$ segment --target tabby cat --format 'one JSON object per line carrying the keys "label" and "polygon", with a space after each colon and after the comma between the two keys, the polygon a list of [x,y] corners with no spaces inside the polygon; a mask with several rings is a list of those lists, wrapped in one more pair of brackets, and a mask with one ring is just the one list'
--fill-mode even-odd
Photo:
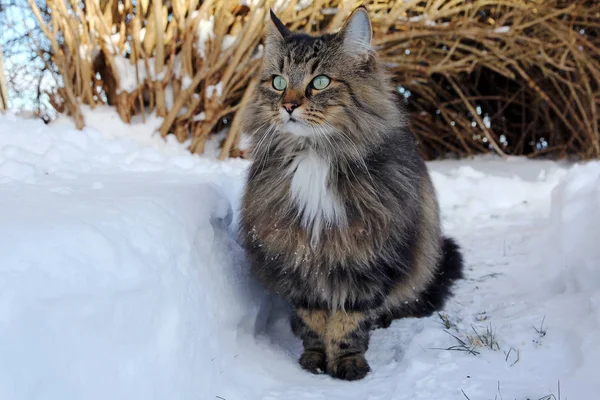
{"label": "tabby cat", "polygon": [[325,372],[340,379],[357,380],[366,376],[370,369],[365,357],[371,328],[388,327],[394,318],[427,316],[443,307],[453,282],[462,276],[462,258],[459,248],[452,239],[442,237],[437,198],[424,162],[419,154],[394,86],[379,62],[371,44],[372,30],[368,14],[364,8],[357,8],[338,33],[316,37],[292,32],[271,12],[271,25],[265,41],[264,62],[255,99],[247,115],[246,131],[251,133],[253,144],[252,161],[243,198],[240,229],[254,274],[272,291],[287,300],[293,306],[292,329],[303,341],[304,349],[299,362],[302,367],[314,373]]}

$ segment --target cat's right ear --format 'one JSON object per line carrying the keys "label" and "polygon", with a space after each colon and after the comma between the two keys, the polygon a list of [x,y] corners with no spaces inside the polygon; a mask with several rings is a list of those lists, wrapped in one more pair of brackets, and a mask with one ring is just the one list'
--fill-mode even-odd
{"label": "cat's right ear", "polygon": [[271,22],[269,25],[266,41],[267,45],[276,43],[281,43],[284,39],[291,35],[291,31],[282,23],[272,10],[270,10],[270,16]]}
{"label": "cat's right ear", "polygon": [[290,30],[280,21],[272,10],[270,10],[270,17],[271,21],[268,25],[265,41],[265,59],[274,60],[279,58],[282,49],[286,38],[292,34]]}

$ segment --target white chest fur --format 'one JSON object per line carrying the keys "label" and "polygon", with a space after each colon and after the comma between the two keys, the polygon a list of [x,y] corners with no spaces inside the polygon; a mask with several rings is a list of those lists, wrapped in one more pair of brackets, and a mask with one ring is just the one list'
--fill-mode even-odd
{"label": "white chest fur", "polygon": [[340,226],[346,224],[346,215],[343,204],[329,186],[330,173],[331,169],[329,162],[311,150],[309,150],[297,156],[290,166],[291,182],[290,189],[291,199],[295,204],[301,217],[301,222],[311,236],[311,244],[317,244],[322,228],[335,225]]}

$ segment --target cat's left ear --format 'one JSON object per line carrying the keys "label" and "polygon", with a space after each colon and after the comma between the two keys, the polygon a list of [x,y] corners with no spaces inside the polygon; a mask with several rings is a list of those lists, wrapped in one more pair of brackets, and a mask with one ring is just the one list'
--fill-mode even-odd
{"label": "cat's left ear", "polygon": [[363,7],[359,7],[352,13],[339,33],[343,39],[343,45],[346,51],[362,57],[366,57],[372,49],[371,45],[372,35],[372,25],[367,10]]}

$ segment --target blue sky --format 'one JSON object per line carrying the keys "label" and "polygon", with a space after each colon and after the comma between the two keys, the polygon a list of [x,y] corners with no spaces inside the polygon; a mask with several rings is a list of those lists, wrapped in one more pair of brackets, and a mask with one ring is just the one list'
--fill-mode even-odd
{"label": "blue sky", "polygon": [[[1,40],[5,54],[4,65],[7,78],[9,103],[10,109],[17,111],[36,111],[40,106],[43,113],[55,114],[45,95],[41,97],[41,105],[37,101],[37,94],[40,83],[40,75],[44,65],[43,61],[35,56],[36,42],[44,39],[38,36],[32,39],[22,39],[27,33],[34,31],[37,23],[30,11],[26,0],[17,0],[7,6],[7,2],[2,2],[4,7],[0,16],[0,20],[2,35]],[[41,81],[41,91],[51,90],[55,85],[54,79],[47,71]]]}

